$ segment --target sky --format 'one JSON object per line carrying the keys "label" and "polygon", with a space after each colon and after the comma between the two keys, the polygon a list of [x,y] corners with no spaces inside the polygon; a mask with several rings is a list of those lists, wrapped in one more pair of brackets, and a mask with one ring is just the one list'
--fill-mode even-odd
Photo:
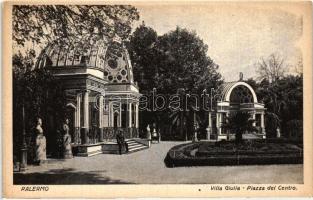
{"label": "sky", "polygon": [[256,68],[254,64],[259,61],[261,57],[266,58],[271,54],[274,53],[285,59],[285,63],[289,65],[289,71],[292,72],[293,68],[302,58],[301,49],[296,46],[301,38],[302,32],[302,16],[299,16],[296,12],[288,11],[279,6],[265,6],[241,4],[233,4],[223,5],[219,4],[193,5],[184,4],[180,5],[134,5],[140,11],[140,21],[134,26],[137,26],[144,21],[146,25],[151,27],[157,31],[158,35],[162,35],[174,29],[178,26],[196,32],[199,37],[208,45],[208,55],[220,66],[219,71],[222,75],[225,81],[235,81],[239,79],[239,72],[243,72],[245,79],[252,77],[256,78]]}

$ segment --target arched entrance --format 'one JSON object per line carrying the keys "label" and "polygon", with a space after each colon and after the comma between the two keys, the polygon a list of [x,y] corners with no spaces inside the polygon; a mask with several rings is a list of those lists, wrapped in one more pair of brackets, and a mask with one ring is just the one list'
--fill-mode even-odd
{"label": "arched entrance", "polygon": [[[250,113],[252,118],[256,121],[253,125],[259,130],[253,133],[257,138],[265,138],[264,113],[266,109],[264,108],[264,104],[258,103],[257,97],[255,92],[252,87],[248,84],[242,81],[234,82],[224,83],[218,90],[216,96],[218,96],[216,106],[216,110],[212,110],[209,114],[209,127],[208,125],[209,135],[211,134],[215,136],[209,138],[216,138],[217,140],[221,140],[234,139],[234,134],[229,132],[229,129],[225,129],[223,125],[226,121],[227,117],[239,111],[242,111]],[[216,134],[214,129],[216,128]]]}

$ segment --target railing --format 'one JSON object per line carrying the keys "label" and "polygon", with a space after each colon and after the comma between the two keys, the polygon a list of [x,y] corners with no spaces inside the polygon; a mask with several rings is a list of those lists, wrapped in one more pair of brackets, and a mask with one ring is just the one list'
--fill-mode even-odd
{"label": "railing", "polygon": [[126,139],[133,138],[137,138],[139,137],[139,133],[138,128],[123,128],[117,127],[119,128],[113,127],[106,127],[104,128],[103,129],[103,136],[104,140],[108,141],[111,140],[115,140],[117,135],[118,131],[122,131],[123,132]]}
{"label": "railing", "polygon": [[[125,139],[135,138],[139,138],[139,133],[138,128],[130,128],[108,127],[102,128],[94,127],[90,127],[87,135],[85,135],[79,131],[79,129],[76,130],[74,134],[73,141],[72,141],[74,144],[96,144],[100,142],[107,141],[116,141],[116,136],[119,131],[122,131],[125,137]],[[85,143],[81,142],[86,141]]]}

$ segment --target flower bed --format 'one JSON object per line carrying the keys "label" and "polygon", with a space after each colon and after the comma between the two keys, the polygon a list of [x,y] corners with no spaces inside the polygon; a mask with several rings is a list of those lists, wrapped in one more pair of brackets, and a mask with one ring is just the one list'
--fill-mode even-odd
{"label": "flower bed", "polygon": [[303,149],[301,143],[297,143],[285,141],[284,143],[264,140],[255,140],[253,141],[244,141],[243,143],[237,144],[233,142],[201,142],[178,145],[170,149],[165,159],[165,164],[169,167],[182,166],[227,165],[241,165],[264,164],[294,164],[303,163]]}

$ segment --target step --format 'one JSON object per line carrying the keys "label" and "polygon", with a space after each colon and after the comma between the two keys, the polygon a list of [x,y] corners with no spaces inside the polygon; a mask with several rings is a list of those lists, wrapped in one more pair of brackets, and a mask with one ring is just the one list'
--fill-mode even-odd
{"label": "step", "polygon": [[138,144],[131,144],[133,145],[128,145],[128,148],[136,147],[140,146],[144,146],[146,145]]}
{"label": "step", "polygon": [[126,141],[126,143],[131,144],[137,143],[139,142],[133,141]]}
{"label": "step", "polygon": [[131,153],[136,152],[141,150],[148,149],[148,147],[146,146],[141,146],[143,147],[138,147],[133,149],[129,149],[128,153]]}
{"label": "step", "polygon": [[130,139],[128,140],[126,140],[126,142],[128,145],[128,153],[133,153],[138,151],[143,150],[148,148],[149,147],[145,145],[134,140]]}

